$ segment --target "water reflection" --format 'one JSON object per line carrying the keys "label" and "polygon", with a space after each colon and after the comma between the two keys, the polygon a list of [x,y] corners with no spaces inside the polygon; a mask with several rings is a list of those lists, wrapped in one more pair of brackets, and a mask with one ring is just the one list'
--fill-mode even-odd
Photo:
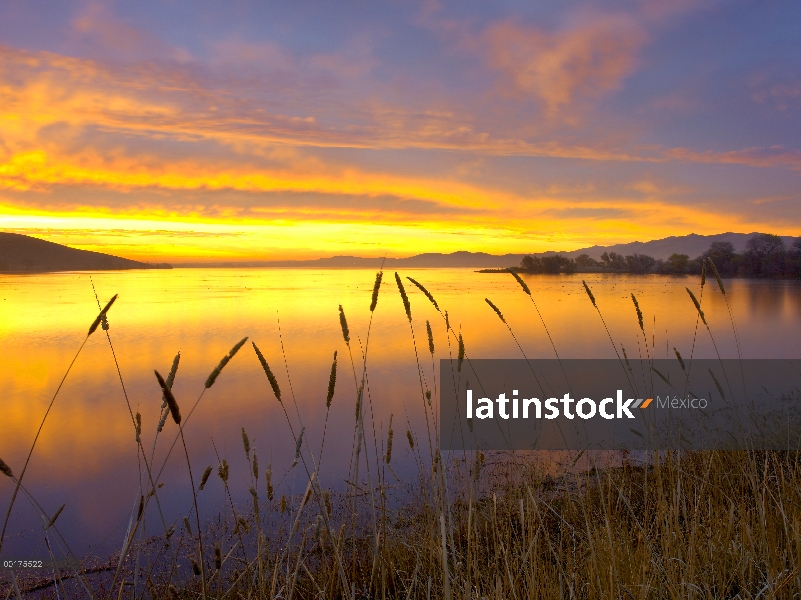
{"label": "water reflection", "polygon": [[[340,373],[329,419],[321,477],[324,485],[340,489],[347,474],[352,442],[357,381],[366,340],[374,272],[361,270],[188,270],[101,273],[36,276],[0,276],[0,385],[4,395],[0,427],[0,456],[19,472],[47,405],[97,311],[92,281],[102,303],[117,292],[120,296],[110,315],[110,333],[132,410],[142,414],[144,447],[152,447],[161,400],[152,369],[166,373],[177,351],[182,355],[174,392],[186,412],[202,392],[205,378],[233,344],[246,335],[258,344],[276,375],[296,431],[299,412],[313,448],[319,448],[326,413],[325,401],[332,354],[338,350]],[[59,526],[78,552],[115,549],[120,542],[143,471],[128,410],[109,345],[101,330],[88,341],[45,424],[24,483],[50,514],[66,502]],[[245,346],[206,393],[187,427],[188,452],[197,471],[217,462],[215,450],[231,464],[230,482],[237,501],[247,502],[250,477],[241,442],[241,428],[245,426],[264,468],[272,463],[277,494],[301,492],[307,483],[300,469],[289,470],[296,450],[284,416],[251,347]],[[707,331],[696,328],[697,314],[684,288],[689,285],[700,298],[723,358],[738,357],[726,300],[713,282],[701,292],[698,279],[685,277],[586,275],[615,344],[634,356],[672,357],[674,346],[685,356],[715,357]],[[420,281],[431,291],[457,331],[462,331],[469,357],[518,358],[521,353],[508,331],[483,300],[488,296],[503,313],[529,358],[552,357],[552,348],[531,301],[508,274],[478,274],[468,270],[417,270],[403,273]],[[368,436],[385,439],[390,413],[399,432],[392,458],[399,476],[416,471],[408,445],[397,442],[407,427],[422,437],[425,427],[414,347],[394,279],[389,275],[382,286],[369,343]],[[801,290],[798,282],[725,281],[744,358],[800,358]],[[527,276],[526,280],[560,354],[563,358],[615,357],[614,348],[581,283],[582,276]],[[437,371],[427,348],[425,320],[432,324],[436,359],[457,355],[455,340],[446,336],[443,316],[412,286],[408,285],[424,387],[433,391],[436,407]],[[166,465],[160,497],[168,521],[188,513],[191,499],[185,465],[177,454]],[[28,502],[16,504],[5,551],[18,553],[41,544],[36,512]],[[200,507],[205,517],[216,515],[223,500],[221,485],[208,485]],[[340,330],[338,304],[344,307],[350,328],[354,368]],[[156,450],[155,465],[160,465],[176,430],[169,421]],[[0,477],[0,510],[4,513],[14,485]],[[644,313],[645,337],[640,331],[630,294],[635,293]]]}

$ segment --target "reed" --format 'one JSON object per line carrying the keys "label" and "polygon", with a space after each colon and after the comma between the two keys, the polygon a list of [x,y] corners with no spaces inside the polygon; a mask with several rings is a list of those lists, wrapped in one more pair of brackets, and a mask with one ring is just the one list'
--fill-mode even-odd
{"label": "reed", "polygon": [[339,306],[339,316],[340,324],[344,341],[349,348],[350,342],[350,338],[349,329],[343,308],[341,304]]}
{"label": "reed", "polygon": [[[317,471],[319,471],[322,460],[329,416],[331,405],[335,393],[337,370],[337,352],[335,350],[329,378],[326,400],[326,415],[323,430],[323,432],[318,461],[317,462]],[[344,317],[344,313],[341,312],[340,314]]]}
{"label": "reed", "polygon": [[440,308],[437,303],[433,296],[424,286],[414,279],[410,277],[406,278],[412,283],[426,296],[437,311],[441,312]]}
{"label": "reed", "polygon": [[45,423],[60,392],[66,379],[89,338],[95,331],[118,297],[116,293],[100,312],[90,326],[87,334],[74,356],[53,395],[38,428],[25,462],[19,476],[15,481],[16,485],[9,503],[0,534],[0,554],[2,551],[7,527],[18,493],[31,458]]}
{"label": "reed", "polygon": [[[223,457],[216,467],[232,512],[218,530],[206,527],[212,542],[205,545],[198,493],[208,486],[213,467],[207,465],[196,489],[184,433],[189,414],[183,417],[172,389],[179,356],[166,380],[155,372],[163,402],[161,421],[169,414],[179,429],[192,488],[192,509],[167,530],[162,541],[178,538],[181,558],[162,554],[160,542],[152,545],[144,565],[131,557],[122,578],[122,558],[147,519],[147,500],[162,483],[157,476],[148,492],[138,494],[131,514],[135,521],[128,533],[115,580],[82,567],[62,577],[55,565],[51,586],[62,598],[75,596],[149,599],[202,597],[233,598],[493,598],[794,598],[801,589],[801,463],[797,452],[712,452],[656,453],[639,466],[624,462],[614,466],[596,464],[593,453],[579,453],[569,466],[555,473],[543,471],[533,455],[477,452],[461,457],[434,452],[429,468],[421,464],[419,477],[431,482],[436,502],[430,502],[429,489],[401,484],[405,497],[396,507],[383,500],[394,491],[382,476],[366,490],[358,477],[352,483],[353,495],[381,509],[381,519],[373,518],[372,534],[346,527],[357,514],[355,502],[349,513],[350,492],[341,500],[319,485],[327,419],[317,460],[308,450],[311,434],[300,419],[296,429],[283,408],[295,445],[294,465],[302,464],[309,481],[303,494],[292,496],[273,480],[272,464],[264,473],[267,504],[262,506],[257,485],[260,475],[256,444],[242,427],[242,442],[253,485],[244,484],[253,508],[238,512],[229,487],[239,485]],[[35,593],[37,583],[20,580],[12,573],[7,584],[0,580],[0,598]],[[365,345],[360,382],[350,355],[357,392],[357,432],[369,383]],[[375,464],[375,475],[393,467],[394,415],[390,416],[381,465]],[[260,350],[252,344],[277,401],[284,407],[278,383]],[[335,351],[326,392],[326,413],[331,408],[336,385],[337,355]],[[467,358],[461,334],[452,331],[446,312],[439,311],[458,344],[458,371]],[[63,505],[50,517],[41,509],[45,534],[63,521]],[[699,321],[709,327],[700,299],[687,289]],[[38,507],[2,459],[0,469]],[[637,297],[631,294],[640,330],[644,333],[644,320]],[[343,339],[350,350],[350,332],[340,306]],[[507,316],[487,298],[487,303],[510,330]],[[215,380],[244,340],[219,363]],[[417,449],[411,426],[405,431],[411,453]],[[426,320],[429,351],[434,356],[433,330]],[[414,336],[409,299],[400,294]],[[674,347],[675,356],[685,371],[691,366]],[[596,311],[599,305],[586,282],[584,287]],[[582,456],[593,468],[574,468]],[[362,436],[352,453],[368,448]],[[379,276],[370,312],[375,312]],[[173,579],[180,571],[189,574],[184,581]],[[725,389],[710,371],[721,396]],[[434,304],[433,295],[412,281]],[[141,419],[134,418],[137,434],[141,434]],[[432,396],[420,385],[427,401]]]}
{"label": "reed", "polygon": [[[567,376],[562,365],[558,352],[549,330],[528,286],[518,273],[511,269],[506,270],[511,273],[523,290],[529,297],[542,324],[550,343],[556,357],[559,362],[560,367],[567,380]],[[588,292],[594,303],[594,298],[585,282],[585,288]]]}
{"label": "reed", "polygon": [[585,280],[581,280],[586,293],[597,312],[620,364],[632,389],[636,389],[636,384],[631,378],[621,358],[616,345],[612,337],[609,329],[592,292]]}
{"label": "reed", "polygon": [[[200,515],[197,500],[197,493],[194,481],[191,464],[181,423],[182,419],[179,407],[171,388],[167,386],[166,382],[158,372],[154,371],[157,380],[161,388],[163,396],[166,400],[173,420],[178,427],[182,443],[185,453],[187,468],[189,475],[198,530],[198,534],[197,538],[198,548],[199,571],[197,574],[201,577],[203,598],[205,599],[207,595],[205,571],[205,566],[202,537],[202,527],[200,521]],[[244,343],[247,338],[241,341],[229,355],[229,360]],[[141,521],[142,514],[144,509],[144,497],[141,502],[137,522]],[[206,388],[211,387],[207,382]],[[222,367],[217,367],[221,370]]]}
{"label": "reed", "polygon": [[431,436],[431,428],[426,400],[426,392],[422,370],[420,364],[411,312],[410,303],[401,279],[397,272],[395,272],[395,279],[408,321],[409,323],[418,375],[418,377],[423,404],[423,409],[426,420],[426,428],[428,437],[430,457],[433,463],[434,451],[434,447]]}
{"label": "reed", "polygon": [[204,471],[197,491],[202,491],[204,488],[212,472],[212,466],[208,465]]}

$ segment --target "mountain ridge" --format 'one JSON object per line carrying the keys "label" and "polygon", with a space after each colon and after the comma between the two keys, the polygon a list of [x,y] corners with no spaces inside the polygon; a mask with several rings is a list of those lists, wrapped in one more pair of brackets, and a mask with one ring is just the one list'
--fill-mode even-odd
{"label": "mountain ridge", "polygon": [[[238,268],[261,267],[284,268],[379,268],[385,268],[502,268],[518,266],[524,256],[552,256],[558,254],[571,259],[586,253],[597,261],[604,252],[616,252],[623,255],[636,254],[647,254],[657,259],[666,259],[673,253],[686,254],[693,258],[703,254],[713,242],[731,242],[736,252],[744,251],[748,239],[756,233],[741,233],[727,232],[708,236],[693,233],[683,236],[672,236],[646,242],[632,242],[607,246],[596,245],[565,252],[550,251],[537,253],[510,253],[499,255],[461,250],[451,253],[424,253],[402,258],[364,257],[341,255],[308,260],[203,262],[175,264],[176,268]],[[102,253],[78,249],[16,233],[0,232],[0,273],[25,273],[94,270],[115,270],[171,268],[170,265],[145,263]],[[780,236],[787,247],[797,238],[791,236]]]}
{"label": "mountain ridge", "polygon": [[[225,267],[322,268],[380,268],[383,260],[384,268],[398,267],[415,268],[501,268],[518,266],[524,256],[552,256],[558,254],[571,259],[586,254],[598,261],[604,252],[616,252],[620,254],[646,254],[665,261],[672,253],[686,254],[694,258],[704,253],[713,242],[731,242],[736,253],[745,250],[747,240],[758,232],[746,233],[725,233],[706,236],[692,233],[685,236],[674,236],[646,242],[638,241],[608,246],[595,245],[571,251],[551,251],[536,253],[512,253],[497,255],[481,252],[458,251],[451,253],[425,253],[403,258],[370,258],[342,255],[306,260],[262,261],[242,261],[222,263],[199,262],[175,265],[186,268]],[[780,236],[787,247],[797,238],[791,236]]]}
{"label": "mountain ridge", "polygon": [[167,265],[150,264],[92,251],[82,250],[20,234],[0,231],[0,273],[11,274],[71,271],[90,271],[171,268]]}

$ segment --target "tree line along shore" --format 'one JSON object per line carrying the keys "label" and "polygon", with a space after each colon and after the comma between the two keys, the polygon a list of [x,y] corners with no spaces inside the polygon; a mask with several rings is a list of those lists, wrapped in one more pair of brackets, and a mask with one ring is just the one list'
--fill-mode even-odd
{"label": "tree line along shore", "polygon": [[[737,277],[787,279],[801,278],[801,237],[797,239],[788,247],[779,236],[771,234],[756,234],[747,240],[745,251],[737,253],[730,242],[715,242],[701,255],[692,259],[687,254],[674,253],[666,260],[658,259],[646,254],[623,255],[616,252],[604,252],[598,261],[586,253],[574,258],[568,258],[559,254],[544,256],[524,256],[519,266],[509,268],[514,272],[536,274],[550,274],[584,272],[595,272],[674,275],[679,274],[700,274],[703,262],[709,258],[714,264],[722,277]],[[483,269],[478,272],[486,273],[504,271],[508,269]]]}

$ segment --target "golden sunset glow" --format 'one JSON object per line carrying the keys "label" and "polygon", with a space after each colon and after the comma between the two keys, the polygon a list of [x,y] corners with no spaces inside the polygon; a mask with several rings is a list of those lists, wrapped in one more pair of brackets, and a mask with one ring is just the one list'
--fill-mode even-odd
{"label": "golden sunset glow", "polygon": [[[73,7],[62,28],[23,44],[10,33],[0,50],[0,229],[136,259],[168,262],[313,258],[338,254],[405,256],[422,252],[481,251],[495,253],[561,250],[678,235],[760,231],[797,236],[801,155],[791,132],[798,128],[798,82],[783,75],[781,53],[763,50],[778,66],[749,73],[739,93],[749,107],[747,126],[728,104],[699,98],[700,90],[688,87],[653,47],[670,42],[681,57],[687,42],[683,27],[698,15],[685,5],[668,3],[657,9],[648,2],[630,12],[570,8],[549,28],[532,16],[501,14],[474,19],[467,7],[411,9],[403,26],[406,33],[426,37],[440,55],[425,59],[411,49],[389,59],[401,39],[368,38],[331,32],[308,47],[266,24],[256,40],[235,29],[218,31],[186,46],[152,21],[98,7]],[[675,87],[652,92],[647,82],[653,70]],[[357,15],[365,32],[381,26],[382,14]],[[737,137],[718,123],[739,122]],[[736,70],[742,58],[730,55],[729,67]]]}

